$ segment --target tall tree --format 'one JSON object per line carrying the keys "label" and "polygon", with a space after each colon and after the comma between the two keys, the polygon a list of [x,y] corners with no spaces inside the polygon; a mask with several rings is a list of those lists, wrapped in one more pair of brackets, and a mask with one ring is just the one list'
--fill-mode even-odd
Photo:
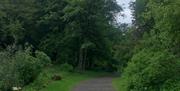
{"label": "tall tree", "polygon": [[[74,65],[79,65],[79,69],[85,69],[86,67],[90,67],[94,65],[94,62],[91,60],[100,60],[100,58],[107,57],[105,56],[109,55],[107,51],[109,50],[107,44],[106,40],[106,36],[105,36],[109,28],[107,27],[112,27],[112,22],[114,21],[115,13],[118,13],[121,9],[117,4],[115,0],[107,0],[109,1],[103,0],[96,1],[92,0],[91,1],[87,0],[67,0],[67,5],[63,10],[63,14],[64,14],[61,18],[66,25],[65,26],[63,31],[59,32],[60,31],[53,32],[48,36],[51,36],[51,38],[55,38],[53,33],[56,33],[56,39],[54,39],[58,42],[54,42],[56,46],[53,50],[56,52],[52,52],[50,53],[54,53],[60,57],[60,58],[56,60],[64,60],[64,58],[66,58],[65,60],[69,60],[68,62],[72,63]],[[55,28],[58,30],[56,26]],[[51,39],[48,40],[51,41]],[[46,49],[46,47],[43,48]]]}

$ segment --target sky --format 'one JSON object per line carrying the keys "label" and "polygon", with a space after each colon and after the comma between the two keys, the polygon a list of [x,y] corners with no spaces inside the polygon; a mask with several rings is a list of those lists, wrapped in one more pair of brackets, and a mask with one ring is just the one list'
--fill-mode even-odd
{"label": "sky", "polygon": [[129,7],[129,3],[134,0],[117,0],[118,4],[123,8],[123,12],[121,13],[125,16],[123,17],[119,15],[118,14],[117,20],[122,23],[132,23],[132,13],[130,8]]}

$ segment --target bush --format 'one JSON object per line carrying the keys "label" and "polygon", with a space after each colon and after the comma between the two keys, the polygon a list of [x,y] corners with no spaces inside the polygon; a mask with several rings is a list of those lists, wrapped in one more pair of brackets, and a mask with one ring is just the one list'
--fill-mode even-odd
{"label": "bush", "polygon": [[20,50],[22,51],[18,51],[14,54],[13,54],[10,52],[0,52],[0,60],[1,58],[0,65],[0,78],[4,78],[2,79],[0,79],[0,90],[4,91],[8,91],[12,89],[12,87],[17,86],[23,86],[28,84],[34,81],[41,71],[43,67],[44,67],[51,62],[48,56],[41,52],[36,52],[36,53],[35,57],[31,55],[31,52],[27,51],[28,50],[24,51]]}
{"label": "bush", "polygon": [[51,61],[50,57],[45,54],[44,52],[36,51],[36,53],[35,53],[37,58],[41,61],[40,62],[39,65],[40,63],[42,67],[50,65]]}
{"label": "bush", "polygon": [[22,81],[19,79],[19,75],[17,74],[20,74],[16,71],[14,63],[15,62],[14,59],[10,54],[11,53],[5,52],[0,52],[0,60],[1,58],[0,63],[0,79],[1,77],[0,82],[0,91],[2,90],[3,91],[8,91],[12,89],[10,88],[16,85],[20,86]]}
{"label": "bush", "polygon": [[49,84],[50,80],[50,75],[49,77],[48,73],[44,72],[41,72],[35,81],[29,85],[23,88],[23,91],[38,91],[43,88],[44,88]]}
{"label": "bush", "polygon": [[19,53],[18,51],[15,55],[15,59],[16,63],[15,63],[17,71],[18,72],[19,72],[20,79],[22,79],[25,85],[28,84],[34,80],[40,72],[41,71],[41,67],[42,63],[41,65],[40,62],[41,60],[32,56],[28,53],[19,51]]}
{"label": "bush", "polygon": [[[124,73],[122,77],[121,87],[122,91],[179,91],[180,89],[176,90],[172,90],[174,88],[178,88],[178,85],[174,85],[175,83],[179,83],[180,81],[180,80],[176,78],[180,77],[180,64],[179,59],[170,53],[169,53],[166,51],[161,51],[157,52],[149,50],[143,50],[138,53],[134,55],[131,61],[131,63],[130,61],[127,68],[126,68]],[[172,80],[172,79],[177,81],[173,84],[168,84],[173,81]],[[167,89],[171,89],[171,90],[167,90]]]}
{"label": "bush", "polygon": [[63,71],[73,71],[73,66],[67,63],[60,65],[60,69]]}
{"label": "bush", "polygon": [[178,77],[179,78],[175,78],[167,80],[164,84],[161,89],[161,91],[180,91],[180,78]]}

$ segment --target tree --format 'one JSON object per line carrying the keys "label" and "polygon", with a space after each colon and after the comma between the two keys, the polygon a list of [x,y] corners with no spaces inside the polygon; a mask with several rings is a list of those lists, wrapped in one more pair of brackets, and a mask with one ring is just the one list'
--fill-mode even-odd
{"label": "tree", "polygon": [[[138,40],[140,41],[136,46],[134,52],[135,50],[135,52],[132,58],[124,72],[122,79],[121,88],[122,86],[123,91],[132,91],[130,90],[137,91],[177,91],[180,89],[179,86],[180,79],[179,78],[180,74],[179,73],[179,66],[180,68],[179,59],[179,52],[176,51],[179,50],[179,44],[176,42],[179,41],[179,26],[177,25],[179,17],[178,17],[180,13],[178,10],[179,1],[175,0],[174,1],[166,0],[148,0],[146,3],[145,11],[142,11],[142,13],[136,13],[142,15],[135,21],[139,21],[139,18],[143,20],[144,22],[143,24],[149,23],[153,25],[147,29],[148,25],[142,28],[146,30],[143,32],[143,36]],[[145,20],[151,20],[152,18],[153,22],[154,23],[150,23],[150,22]],[[143,2],[137,0],[136,3]],[[141,27],[140,30],[142,29]]]}
{"label": "tree", "polygon": [[[65,60],[74,65],[75,66],[79,65],[78,68],[81,69],[92,67],[94,64],[93,60],[95,59],[99,60],[107,55],[110,55],[106,52],[108,51],[108,47],[106,43],[106,38],[105,36],[107,32],[106,28],[111,27],[112,27],[110,22],[113,22],[114,16],[114,14],[120,11],[121,9],[116,3],[114,0],[107,1],[103,0],[96,1],[96,3],[94,3],[94,1],[81,0],[81,1],[77,0],[73,0],[71,1],[67,1],[67,5],[63,10],[64,15],[61,17],[66,24],[63,31],[60,32],[58,31],[51,32],[53,33],[47,36],[52,36],[49,38],[56,38],[55,41],[57,42],[53,42],[51,43],[55,43],[56,47],[53,47],[55,52],[50,52],[55,54],[60,58],[56,60]],[[57,37],[53,37],[55,32]],[[48,39],[49,41],[53,40],[55,39]],[[46,47],[43,49],[47,49]]]}

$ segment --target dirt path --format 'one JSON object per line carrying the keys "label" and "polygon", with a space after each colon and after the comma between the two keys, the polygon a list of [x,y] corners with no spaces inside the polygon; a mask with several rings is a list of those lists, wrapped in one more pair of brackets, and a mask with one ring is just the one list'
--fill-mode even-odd
{"label": "dirt path", "polygon": [[103,78],[98,78],[86,81],[83,82],[76,86],[72,91],[115,91],[112,86],[112,77],[101,77]]}

